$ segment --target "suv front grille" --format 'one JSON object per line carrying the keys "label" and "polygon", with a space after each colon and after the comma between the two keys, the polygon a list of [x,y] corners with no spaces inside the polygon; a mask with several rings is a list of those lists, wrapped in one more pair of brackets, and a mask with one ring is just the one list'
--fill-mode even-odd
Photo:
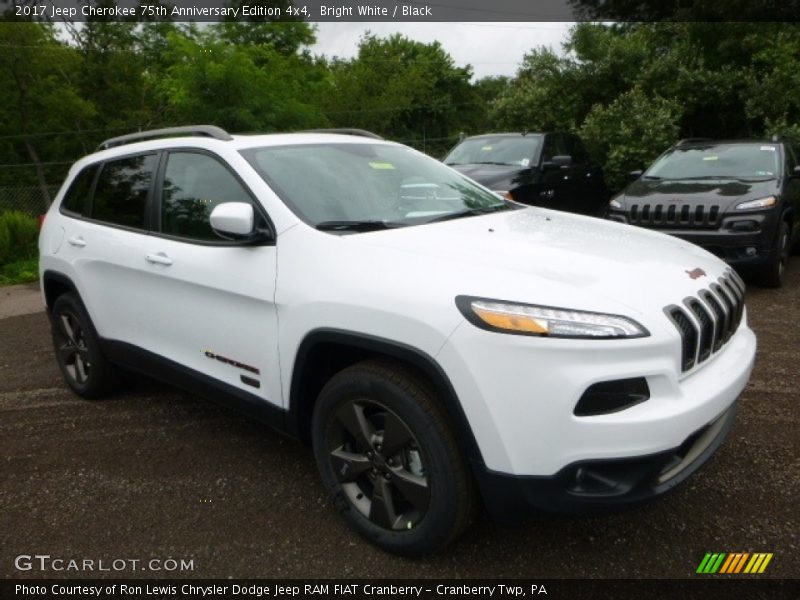
{"label": "suv front grille", "polygon": [[647,204],[631,204],[627,211],[628,223],[636,225],[657,228],[672,228],[676,229],[689,228],[715,229],[719,227],[721,220],[720,205],[708,206],[704,204],[693,205],[687,204]]}
{"label": "suv front grille", "polygon": [[700,291],[697,297],[689,297],[684,300],[682,305],[672,305],[665,307],[664,311],[681,335],[681,369],[685,372],[702,363],[723,347],[737,330],[743,316],[744,306],[745,285],[735,273],[731,271],[709,286],[710,289]]}

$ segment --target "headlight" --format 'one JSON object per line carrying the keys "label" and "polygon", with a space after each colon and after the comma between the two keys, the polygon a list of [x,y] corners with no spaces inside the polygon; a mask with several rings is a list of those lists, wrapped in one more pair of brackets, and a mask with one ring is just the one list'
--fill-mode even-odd
{"label": "headlight", "polygon": [[745,210],[769,208],[777,204],[777,198],[773,196],[769,196],[764,198],[743,202],[735,206],[735,210]]}
{"label": "headlight", "polygon": [[462,296],[457,296],[456,305],[465,317],[473,324],[486,330],[523,335],[532,335],[553,337],[605,339],[646,337],[650,334],[644,327],[633,320],[623,316],[544,306],[524,304]]}
{"label": "headlight", "polygon": [[612,208],[618,209],[622,209],[623,207],[623,203],[619,200],[616,198],[612,198],[609,202],[609,206]]}

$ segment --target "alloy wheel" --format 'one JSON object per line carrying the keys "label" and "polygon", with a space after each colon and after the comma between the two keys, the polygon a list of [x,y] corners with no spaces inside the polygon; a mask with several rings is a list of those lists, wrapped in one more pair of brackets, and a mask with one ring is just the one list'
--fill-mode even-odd
{"label": "alloy wheel", "polygon": [[788,232],[784,232],[781,238],[779,249],[779,259],[778,268],[779,278],[783,276],[789,257],[789,236]]}
{"label": "alloy wheel", "polygon": [[375,525],[388,530],[408,530],[418,525],[426,514],[430,501],[430,485],[421,448],[409,427],[402,419],[382,404],[372,400],[348,401],[337,411],[328,431],[328,450],[334,473],[350,503]]}
{"label": "alloy wheel", "polygon": [[85,385],[90,376],[91,364],[89,353],[83,328],[76,315],[69,311],[63,311],[56,316],[55,323],[55,329],[56,347],[59,361],[61,361],[68,376],[78,385]]}

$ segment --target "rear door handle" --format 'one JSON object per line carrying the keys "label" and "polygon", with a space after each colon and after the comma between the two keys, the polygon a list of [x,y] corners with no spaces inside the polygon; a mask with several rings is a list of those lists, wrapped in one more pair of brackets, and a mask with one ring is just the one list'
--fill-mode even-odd
{"label": "rear door handle", "polygon": [[82,237],[78,236],[76,237],[71,237],[67,240],[70,245],[77,247],[85,247],[87,244],[85,240]]}
{"label": "rear door handle", "polygon": [[173,261],[166,254],[162,253],[153,253],[145,255],[145,260],[149,263],[154,264],[158,264],[168,266],[172,265]]}

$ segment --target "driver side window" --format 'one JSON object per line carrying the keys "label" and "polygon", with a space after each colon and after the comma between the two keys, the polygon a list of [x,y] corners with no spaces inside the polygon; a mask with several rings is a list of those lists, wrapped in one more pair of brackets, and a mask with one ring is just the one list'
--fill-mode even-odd
{"label": "driver side window", "polygon": [[[220,241],[221,239],[211,228],[209,217],[214,207],[224,202],[242,202],[253,204],[250,194],[232,173],[218,160],[206,154],[186,151],[187,152],[171,152],[168,157],[162,188],[160,221],[162,233],[189,239],[203,241]],[[261,212],[253,205],[256,218],[256,227],[263,227]]]}
{"label": "driver side window", "polygon": [[543,147],[541,162],[546,162],[551,161],[553,157],[567,154],[562,140],[562,136],[558,134],[548,134]]}

